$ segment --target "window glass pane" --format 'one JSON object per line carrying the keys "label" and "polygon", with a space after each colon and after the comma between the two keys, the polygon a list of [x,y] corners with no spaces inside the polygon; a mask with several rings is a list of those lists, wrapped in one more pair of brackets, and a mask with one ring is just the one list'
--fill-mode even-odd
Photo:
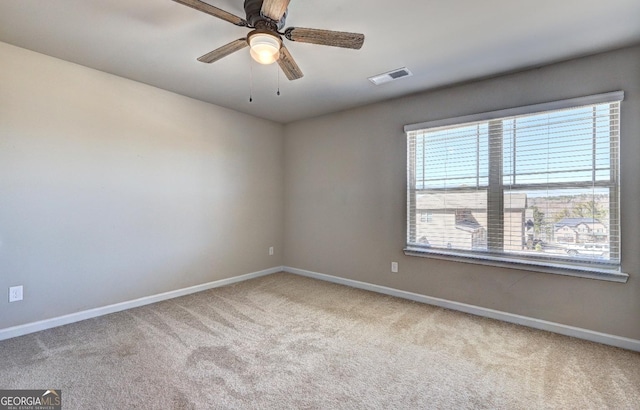
{"label": "window glass pane", "polygon": [[416,138],[416,189],[436,189],[485,186],[488,182],[488,128],[486,124],[472,125],[419,133]]}
{"label": "window glass pane", "polygon": [[565,183],[590,182],[594,180],[594,165],[600,172],[596,176],[602,180],[609,179],[608,173],[610,166],[610,128],[608,110],[609,104],[595,107],[584,107],[525,116],[504,121],[503,145],[505,154],[503,158],[504,176],[505,182],[511,184]]}
{"label": "window glass pane", "polygon": [[424,192],[416,194],[416,203],[417,213],[426,217],[418,218],[416,222],[416,241],[419,245],[445,249],[472,250],[487,250],[487,200],[486,191],[479,191],[469,192],[447,192],[443,191],[435,192]]}
{"label": "window glass pane", "polygon": [[[590,260],[615,260],[610,251],[610,197],[608,188],[593,189],[532,190],[512,191],[505,198],[504,214],[505,222],[505,252],[541,256],[565,258],[571,257]],[[507,203],[507,197],[517,199]],[[520,204],[527,204],[523,208]]]}

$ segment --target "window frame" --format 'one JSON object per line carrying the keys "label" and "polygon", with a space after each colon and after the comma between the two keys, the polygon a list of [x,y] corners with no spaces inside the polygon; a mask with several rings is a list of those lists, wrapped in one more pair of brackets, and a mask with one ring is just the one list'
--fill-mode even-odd
{"label": "window frame", "polygon": [[[504,252],[501,247],[497,253],[490,252],[498,249],[488,249],[489,252],[468,251],[449,249],[412,246],[409,239],[411,224],[415,225],[417,216],[415,206],[416,199],[410,197],[413,183],[413,192],[417,191],[415,180],[416,171],[411,169],[413,165],[409,146],[407,146],[407,161],[406,236],[405,255],[450,260],[461,262],[510,268],[620,282],[626,282],[629,275],[621,271],[620,243],[621,235],[618,234],[617,241],[613,246],[618,256],[618,262],[600,264],[558,261],[548,258],[538,260],[534,257],[517,257]],[[524,106],[451,118],[406,125],[404,130],[408,143],[411,133],[418,131],[485,121],[489,124],[494,120],[501,120],[507,117],[535,114],[556,110],[576,108],[583,106],[624,101],[624,91],[615,91],[607,93]],[[615,198],[616,206],[611,208],[620,230],[619,212],[620,202],[618,201],[620,184],[619,153],[611,153],[611,180],[606,182],[606,187],[610,189],[610,195]],[[495,208],[504,210],[503,202],[504,186],[502,179],[502,172],[495,172],[495,167],[489,167],[488,200]],[[490,164],[497,160],[502,161],[502,146],[495,150],[490,144],[488,156]],[[497,237],[503,234],[500,230],[497,236],[492,237],[491,244],[501,243],[502,239]],[[524,190],[531,187],[531,184],[517,184],[517,189]],[[469,191],[469,188],[454,188],[450,191]],[[503,222],[493,221],[494,226]],[[503,210],[500,216],[504,222]],[[619,139],[614,142],[619,146]]]}

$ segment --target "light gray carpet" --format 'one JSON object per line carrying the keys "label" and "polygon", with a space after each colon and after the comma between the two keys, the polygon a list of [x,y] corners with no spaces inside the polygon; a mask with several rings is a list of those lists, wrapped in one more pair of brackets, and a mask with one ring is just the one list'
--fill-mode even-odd
{"label": "light gray carpet", "polygon": [[62,389],[64,409],[203,409],[222,408],[368,409],[467,408],[516,409],[640,409],[640,354],[306,278],[282,273],[0,342],[0,389]]}

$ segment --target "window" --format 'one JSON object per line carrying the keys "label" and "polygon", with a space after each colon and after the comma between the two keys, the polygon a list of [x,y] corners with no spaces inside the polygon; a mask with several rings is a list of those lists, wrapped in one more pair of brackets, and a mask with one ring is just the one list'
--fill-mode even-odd
{"label": "window", "polygon": [[420,222],[425,223],[429,223],[433,221],[432,213],[430,212],[425,211],[420,213]]}
{"label": "window", "polygon": [[406,126],[408,163],[407,206],[407,241],[405,252],[410,255],[452,258],[470,262],[497,264],[517,264],[530,269],[624,281],[628,275],[620,273],[619,180],[618,154],[620,105],[624,95],[622,91],[604,94]]}

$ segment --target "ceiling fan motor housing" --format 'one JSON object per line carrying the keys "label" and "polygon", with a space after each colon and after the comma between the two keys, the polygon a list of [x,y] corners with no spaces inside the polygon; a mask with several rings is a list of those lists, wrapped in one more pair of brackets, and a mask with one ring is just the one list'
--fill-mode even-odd
{"label": "ceiling fan motor housing", "polygon": [[274,21],[262,15],[261,11],[263,3],[263,0],[245,0],[244,5],[247,21],[251,27],[269,29],[276,31],[281,30],[285,24],[287,13],[287,11],[279,21]]}

